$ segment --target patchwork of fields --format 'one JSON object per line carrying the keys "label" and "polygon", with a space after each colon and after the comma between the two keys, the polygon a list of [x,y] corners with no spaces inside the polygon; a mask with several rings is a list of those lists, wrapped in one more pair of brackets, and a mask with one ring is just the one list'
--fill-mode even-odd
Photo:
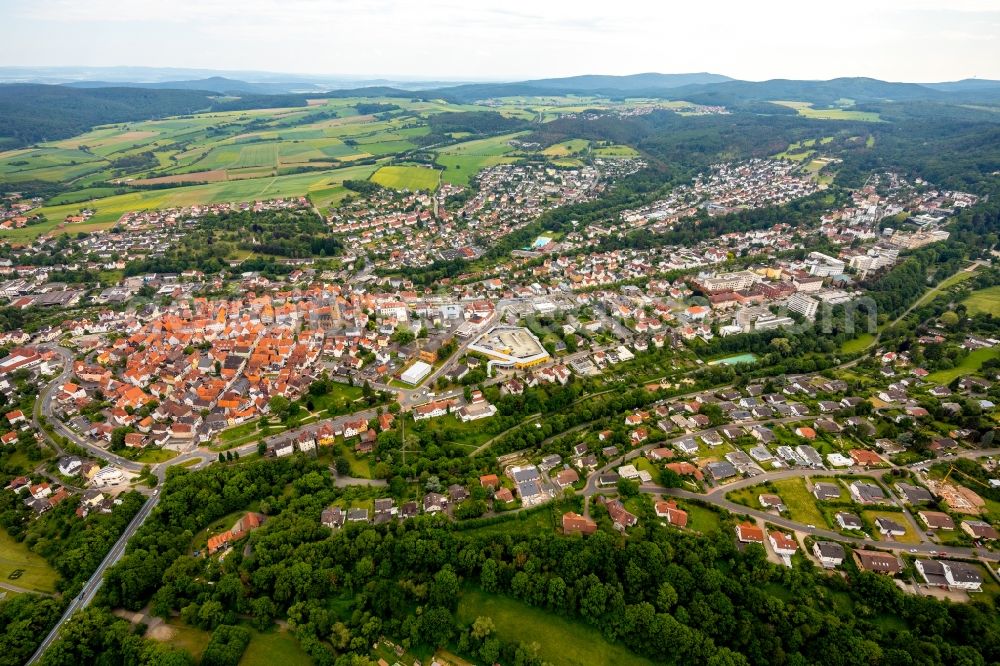
{"label": "patchwork of fields", "polygon": [[[22,229],[2,230],[0,236],[21,242],[52,231],[90,231],[108,227],[128,211],[306,195],[321,212],[348,196],[342,180],[370,178],[390,189],[436,189],[440,181],[465,186],[482,168],[520,160],[527,155],[509,143],[528,132],[465,140],[467,132],[451,133],[451,144],[438,142],[430,149],[438,169],[406,165],[407,154],[421,148],[421,139],[430,133],[427,116],[445,112],[484,111],[483,106],[393,98],[315,99],[303,107],[203,113],[163,119],[100,126],[75,137],[0,153],[0,182],[31,189],[60,187],[39,210],[48,220]],[[628,105],[595,98],[564,96],[505,98],[491,109],[504,115],[539,122],[588,109]],[[582,166],[580,156],[633,157],[639,154],[629,145],[592,146],[588,140],[574,139],[547,148],[541,155],[557,166]],[[395,110],[375,115],[359,113],[360,102],[392,105]],[[66,217],[90,208],[95,214],[86,223],[63,226]]]}
{"label": "patchwork of fields", "polygon": [[[167,189],[140,191],[104,198],[95,203],[97,212],[88,222],[71,226],[73,231],[85,231],[105,227],[117,221],[123,212],[236,201],[246,201],[316,194],[322,197],[335,198],[336,191],[344,180],[368,178],[377,168],[372,164],[332,170],[265,178],[257,178],[187,186]],[[41,212],[49,219],[47,223],[6,232],[9,237],[26,239],[56,228],[67,215],[75,214],[82,205],[75,203],[42,208]],[[321,205],[314,199],[314,204]]]}
{"label": "patchwork of fields", "polygon": [[442,148],[438,154],[437,163],[445,168],[442,177],[445,181],[457,185],[467,185],[473,176],[481,169],[499,164],[517,161],[511,154],[516,151],[509,141],[527,133],[521,132],[483,139],[469,141]]}

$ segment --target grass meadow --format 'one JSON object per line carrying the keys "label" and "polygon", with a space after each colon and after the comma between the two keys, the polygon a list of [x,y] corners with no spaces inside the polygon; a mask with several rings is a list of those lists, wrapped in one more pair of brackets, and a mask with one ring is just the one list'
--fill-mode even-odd
{"label": "grass meadow", "polygon": [[971,314],[977,314],[982,313],[996,316],[1000,314],[1000,285],[972,292],[963,302]]}
{"label": "grass meadow", "polygon": [[475,589],[467,589],[459,601],[457,617],[462,624],[471,624],[478,616],[490,616],[495,623],[497,635],[503,640],[530,643],[535,642],[540,646],[539,655],[543,661],[564,666],[587,666],[595,664],[614,664],[618,666],[651,666],[652,662],[633,653],[623,646],[607,642],[597,630],[578,621],[561,617],[506,597],[491,594]]}
{"label": "grass meadow", "polygon": [[[39,555],[30,550],[25,544],[18,542],[0,527],[0,582],[35,591],[50,593],[55,591],[55,584],[59,577],[57,572]],[[19,575],[14,572],[21,571]],[[12,573],[15,577],[11,578]]]}

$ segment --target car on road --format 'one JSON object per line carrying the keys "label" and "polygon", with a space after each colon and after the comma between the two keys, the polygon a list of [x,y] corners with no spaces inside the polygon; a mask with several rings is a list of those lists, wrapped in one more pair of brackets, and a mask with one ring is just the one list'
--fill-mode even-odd
{"label": "car on road", "polygon": [[909,552],[912,553],[916,553],[918,552],[916,548],[911,548]]}

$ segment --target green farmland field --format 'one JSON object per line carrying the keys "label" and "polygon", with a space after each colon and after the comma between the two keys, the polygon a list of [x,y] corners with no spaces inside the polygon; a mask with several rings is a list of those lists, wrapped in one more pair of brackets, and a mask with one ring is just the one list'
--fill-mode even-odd
{"label": "green farmland field", "polygon": [[[389,114],[358,114],[358,98],[312,100],[304,107],[197,113],[185,116],[96,126],[74,137],[0,152],[0,181],[12,184],[37,182],[57,184],[38,212],[47,220],[21,229],[0,230],[0,237],[20,243],[54,231],[87,232],[108,228],[127,212],[214,203],[238,202],[307,195],[320,210],[335,206],[350,193],[341,185],[344,179],[369,179],[392,188],[434,189],[441,181],[465,186],[484,167],[518,161],[523,155],[509,141],[527,132],[470,140],[452,139],[455,143],[432,148],[439,171],[405,165],[407,154],[424,144],[419,139],[431,133],[428,116],[444,112],[479,111],[484,107],[436,100],[417,101],[397,98],[367,98],[363,101],[393,104],[397,109]],[[510,98],[496,108],[502,115],[538,121],[591,108],[622,108],[649,101],[615,102],[600,98],[568,95]],[[574,139],[550,147],[546,153],[554,165],[581,166],[577,153],[591,149],[589,140]],[[629,146],[609,145],[596,148],[594,154],[604,157],[631,157],[637,153]],[[64,219],[87,208],[97,212],[87,222],[66,228]],[[345,162],[368,161],[365,166],[344,167]],[[158,189],[137,189],[154,184]]]}
{"label": "green farmland field", "polygon": [[585,151],[589,147],[590,141],[583,139],[572,139],[561,143],[553,144],[541,152],[545,155],[552,157],[565,157]]}
{"label": "green farmland field", "polygon": [[953,368],[937,371],[927,376],[927,380],[933,382],[946,385],[957,377],[963,376],[977,372],[985,361],[994,358],[1000,357],[1000,348],[994,347],[974,350],[965,357]]}
{"label": "green farmland field", "polygon": [[610,145],[608,146],[601,146],[593,149],[593,153],[596,157],[615,158],[631,158],[639,156],[639,152],[630,146],[624,145]]}
{"label": "green farmland field", "polygon": [[871,122],[880,122],[880,117],[878,113],[839,108],[825,109],[814,109],[812,103],[791,101],[773,101],[773,103],[795,109],[799,115],[809,118],[821,120],[845,120]]}
{"label": "green farmland field", "polygon": [[[307,195],[316,190],[325,190],[348,179],[367,179],[375,170],[376,166],[364,165],[333,170],[266,178],[260,178],[213,183],[160,190],[141,191],[94,200],[85,204],[96,209],[96,215],[85,224],[76,225],[66,228],[72,231],[94,230],[111,226],[124,212],[200,204],[246,201],[292,196]],[[67,204],[40,209],[48,219],[47,223],[10,231],[6,235],[20,240],[29,239],[54,229],[68,215],[74,214],[84,205],[80,204]]]}
{"label": "green farmland field", "polygon": [[525,133],[515,133],[486,139],[475,140],[461,143],[440,149],[436,162],[445,168],[442,178],[447,182],[458,185],[467,185],[472,177],[481,169],[498,164],[513,162],[515,158],[506,156],[515,150],[508,141]]}
{"label": "green farmland field", "polygon": [[380,168],[371,177],[372,181],[386,187],[394,189],[423,190],[435,190],[438,186],[440,171],[426,167],[412,166],[386,166]]}

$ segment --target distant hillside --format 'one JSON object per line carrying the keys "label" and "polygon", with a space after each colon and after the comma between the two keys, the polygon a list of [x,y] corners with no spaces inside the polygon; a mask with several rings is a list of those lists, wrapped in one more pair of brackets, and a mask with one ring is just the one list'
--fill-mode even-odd
{"label": "distant hillside", "polygon": [[655,88],[662,89],[674,88],[686,85],[698,85],[720,83],[734,80],[727,76],[703,72],[699,73],[666,74],[656,73],[645,73],[622,76],[600,75],[586,75],[525,81],[520,85],[548,89],[558,89],[582,91],[612,89],[623,91],[651,89]]}
{"label": "distant hillside", "polygon": [[889,82],[860,77],[815,81],[778,79],[760,82],[741,81],[714,74],[684,74],[678,75],[640,74],[626,77],[602,76],[588,76],[509,83],[464,85],[423,92],[459,102],[495,97],[548,94],[596,94],[614,98],[631,97],[648,97],[683,100],[712,105],[749,108],[759,103],[774,100],[804,101],[824,106],[846,99],[859,103],[929,101],[951,103],[1000,103],[1000,82],[969,80],[950,83],[926,84]]}
{"label": "distant hillside", "polygon": [[869,78],[858,77],[833,79],[828,81],[808,81],[779,79],[760,82],[734,81],[718,84],[684,86],[667,92],[667,96],[707,104],[736,105],[741,103],[774,100],[805,101],[820,105],[829,105],[845,98],[857,103],[880,102],[906,102],[923,101],[961,103],[975,101],[986,103],[1000,101],[1000,85],[966,86],[959,84],[937,84],[938,88],[912,83],[887,82]]}
{"label": "distant hillside", "polygon": [[660,97],[666,91],[684,86],[716,84],[732,81],[729,77],[708,73],[676,74],[645,73],[625,76],[597,75],[587,75],[506,83],[488,83],[451,86],[435,91],[445,98],[464,102],[493,97],[550,94],[604,95],[613,97],[645,95],[649,93]]}
{"label": "distant hillside", "polygon": [[186,90],[207,91],[221,94],[240,93],[267,94],[282,93],[294,88],[295,83],[251,83],[244,81],[215,76],[203,79],[155,82],[138,82],[116,83],[101,81],[78,81],[62,84],[67,87],[92,89],[97,88],[122,87],[161,90]]}
{"label": "distant hillside", "polygon": [[952,82],[930,83],[920,84],[926,87],[937,90],[953,92],[958,91],[978,91],[1000,89],[1000,81],[985,79],[965,79]]}
{"label": "distant hillside", "polygon": [[185,114],[212,107],[212,102],[207,92],[175,90],[151,90],[131,88],[78,89],[62,86],[27,84],[0,84],[0,137],[13,139],[15,145],[24,145],[42,141],[69,137],[86,131],[95,125]]}

